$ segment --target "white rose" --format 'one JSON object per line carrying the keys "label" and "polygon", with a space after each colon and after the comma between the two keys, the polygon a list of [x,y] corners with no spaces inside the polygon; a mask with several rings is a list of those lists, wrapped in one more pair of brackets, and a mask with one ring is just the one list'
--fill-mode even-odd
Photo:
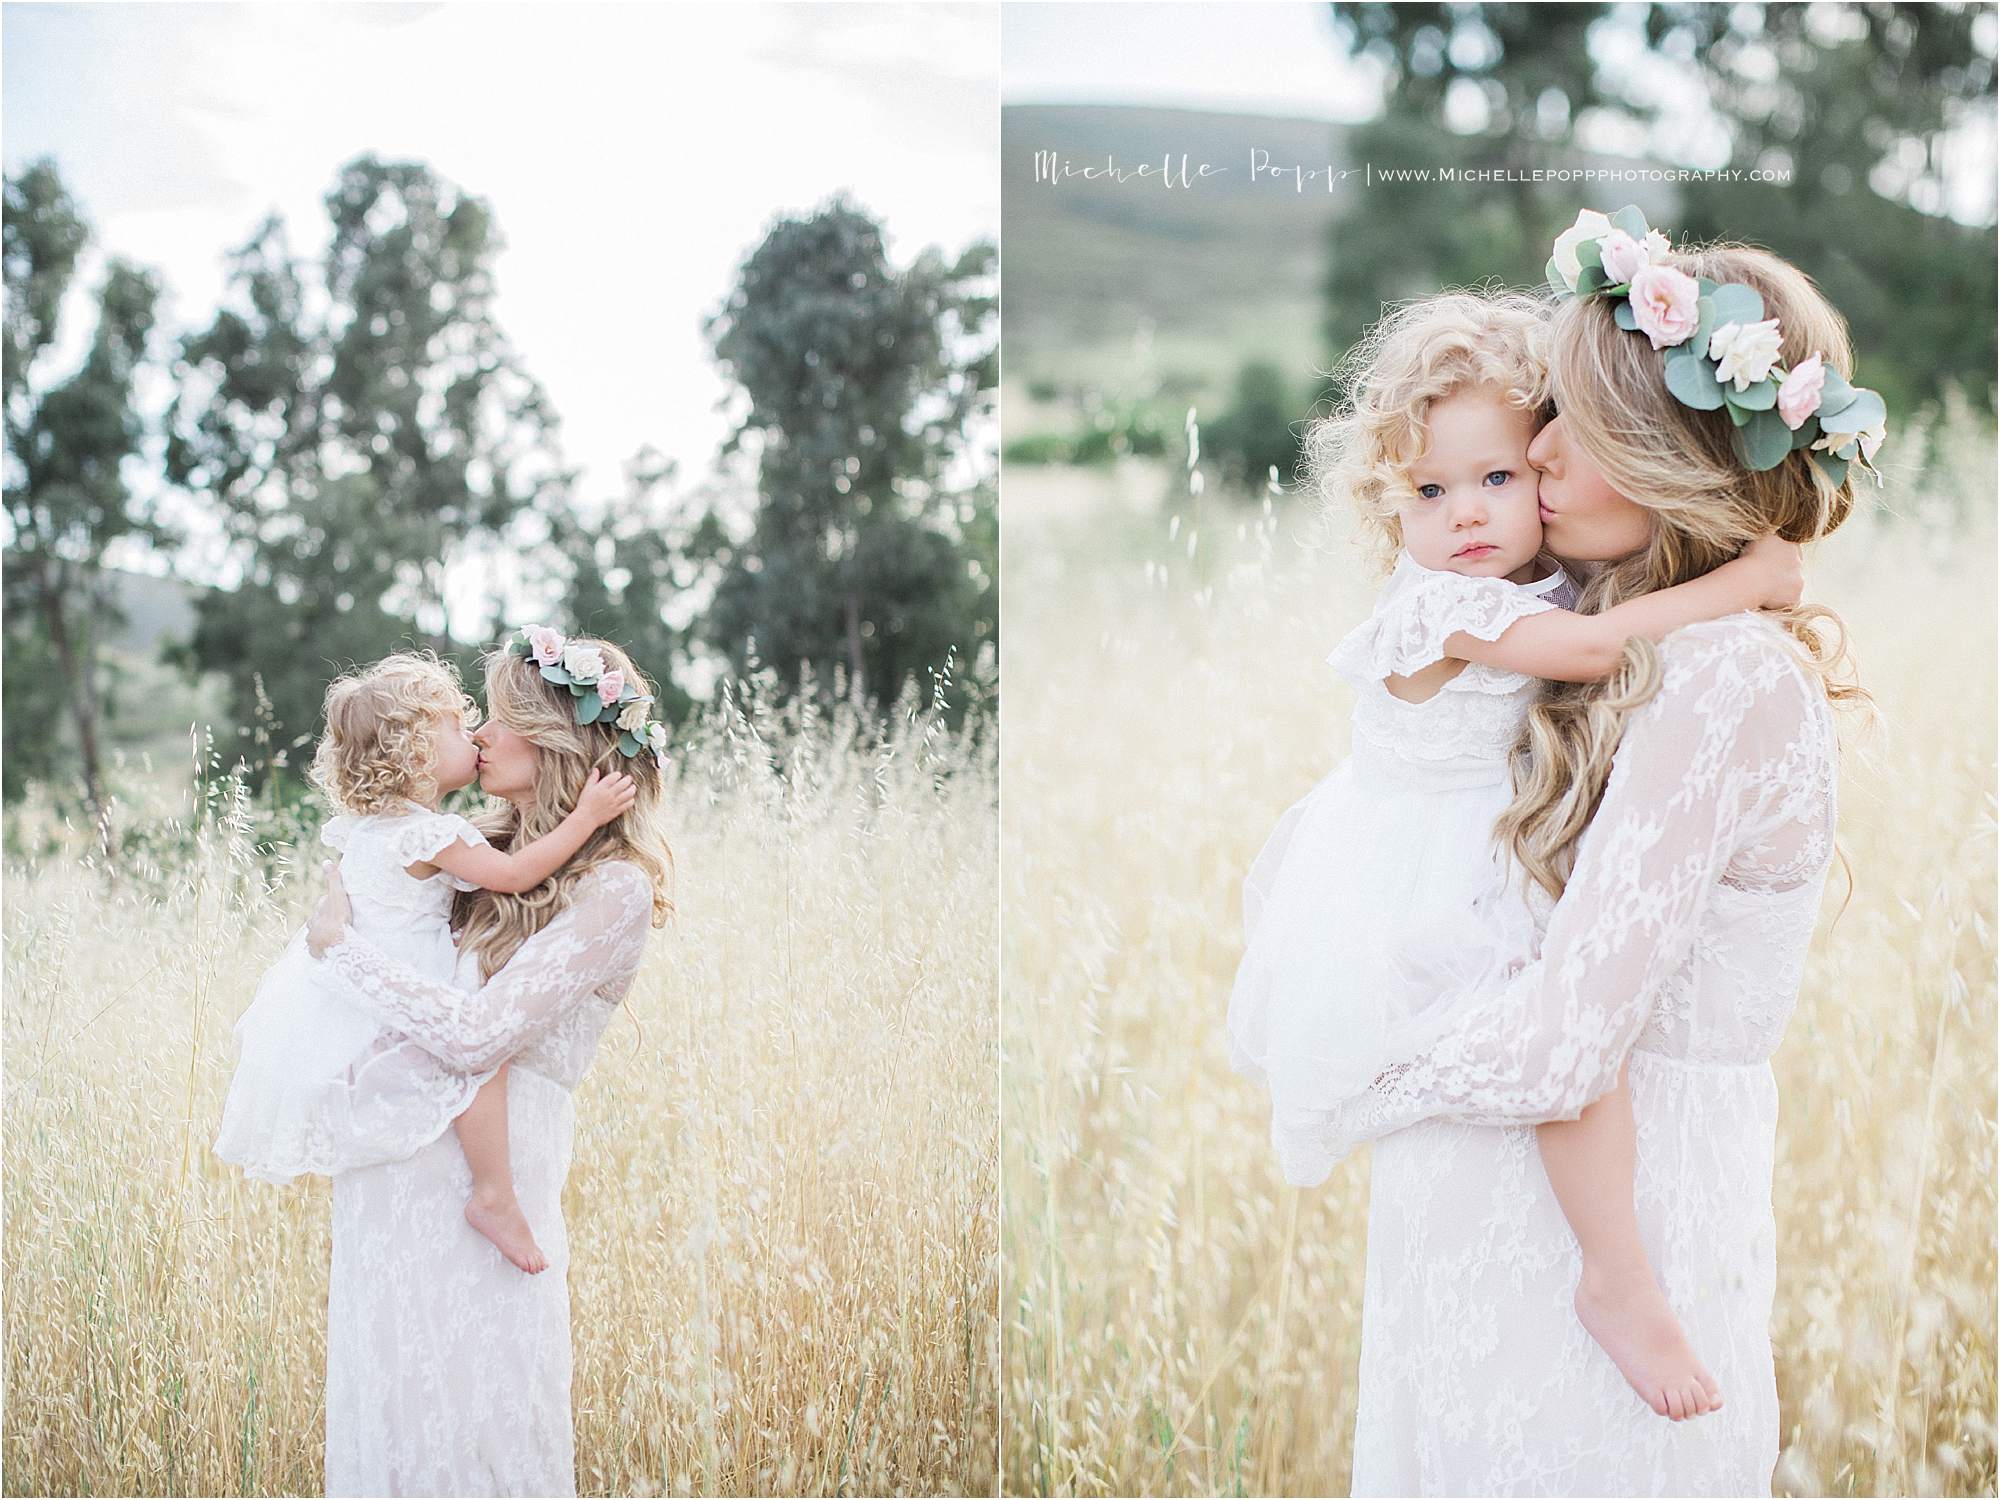
{"label": "white rose", "polygon": [[1649,264],[1661,264],[1665,262],[1670,252],[1670,247],[1667,239],[1660,230],[1649,230],[1642,244]]}
{"label": "white rose", "polygon": [[642,697],[627,703],[618,716],[616,722],[618,728],[624,731],[635,733],[645,724],[648,710],[649,699]]}
{"label": "white rose", "polygon": [[1746,324],[1733,322],[1722,325],[1711,334],[1708,354],[1719,361],[1716,376],[1718,382],[1734,381],[1738,392],[1764,379],[1782,352],[1777,318]]}
{"label": "white rose", "polygon": [[1553,259],[1569,290],[1575,291],[1581,268],[1577,255],[1578,246],[1585,241],[1601,238],[1610,231],[1611,225],[1607,216],[1597,211],[1581,210],[1574,224],[1556,240],[1553,250]]}
{"label": "white rose", "polygon": [[1886,423],[1880,423],[1870,428],[1845,431],[1823,430],[1823,435],[1811,445],[1812,449],[1833,452],[1858,439],[1860,443],[1860,453],[1863,460],[1870,462],[1886,437]]}
{"label": "white rose", "polygon": [[581,683],[587,684],[595,682],[604,672],[604,661],[601,651],[595,647],[576,644],[566,646],[563,654],[562,665],[571,678]]}
{"label": "white rose", "polygon": [[656,721],[647,726],[644,741],[658,753],[663,753],[667,742],[667,729],[663,722]]}

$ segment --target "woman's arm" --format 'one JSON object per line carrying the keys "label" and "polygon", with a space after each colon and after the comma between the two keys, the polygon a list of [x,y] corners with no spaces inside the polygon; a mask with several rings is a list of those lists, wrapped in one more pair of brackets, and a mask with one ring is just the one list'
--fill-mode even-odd
{"label": "woman's arm", "polygon": [[322,911],[309,927],[309,942],[346,998],[390,1028],[408,1036],[454,1072],[473,1074],[496,1067],[549,1027],[572,1005],[636,970],[650,924],[651,893],[645,874],[628,864],[601,865],[578,884],[574,901],[534,935],[476,992],[426,978],[346,930],[329,943],[331,919]]}
{"label": "woman's arm", "polygon": [[1574,870],[1543,938],[1541,957],[1506,978],[1493,974],[1474,991],[1437,999],[1437,1030],[1418,1055],[1385,1071],[1368,1091],[1322,1120],[1330,1139],[1348,1147],[1430,1117],[1486,1125],[1569,1119],[1612,1088],[1656,998],[1691,953],[1712,887],[1740,850],[1753,846],[1776,856],[1816,832],[1815,771],[1829,754],[1812,684],[1782,646],[1763,633],[1735,628],[1685,640],[1663,659],[1664,685],[1627,725],[1600,807],[1581,839]]}
{"label": "woman's arm", "polygon": [[452,843],[432,855],[428,863],[411,866],[408,872],[420,880],[440,869],[481,889],[517,895],[539,885],[580,850],[593,832],[629,810],[636,796],[636,782],[622,772],[604,778],[593,768],[575,807],[551,832],[515,851],[502,851],[485,844]]}
{"label": "woman's arm", "polygon": [[1597,681],[1615,670],[1628,640],[1640,636],[1656,641],[1688,625],[1742,611],[1797,604],[1804,585],[1799,546],[1769,535],[1752,542],[1741,556],[1683,584],[1643,595],[1592,616],[1555,609],[1516,620],[1498,639],[1489,641],[1467,632],[1455,632],[1444,645],[1451,656],[1554,681]]}

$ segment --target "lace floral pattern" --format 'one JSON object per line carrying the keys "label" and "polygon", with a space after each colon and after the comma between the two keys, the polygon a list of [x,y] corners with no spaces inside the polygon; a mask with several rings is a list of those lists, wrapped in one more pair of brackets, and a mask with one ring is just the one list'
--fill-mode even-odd
{"label": "lace floral pattern", "polygon": [[[1771,1195],[1777,1101],[1769,1060],[1794,1005],[1831,846],[1835,752],[1829,705],[1772,622],[1741,614],[1677,632],[1662,645],[1663,687],[1628,723],[1600,809],[1584,836],[1568,890],[1548,915],[1538,957],[1493,948],[1488,971],[1438,1003],[1445,1022],[1423,1052],[1384,1070],[1366,1092],[1319,1116],[1322,1144],[1334,1155],[1374,1139],[1354,1494],[1767,1494],[1777,1455],[1778,1411],[1769,1334],[1776,1261]],[[1571,1303],[1580,1263],[1539,1161],[1531,1122],[1572,1117],[1613,1085],[1627,1052],[1638,1135],[1637,1209],[1648,1252],[1670,1301],[1726,1395],[1722,1412],[1674,1425],[1652,1415],[1576,1321]]]}
{"label": "lace floral pattern", "polygon": [[348,999],[458,1075],[472,1075],[511,1059],[508,1095],[511,1156],[519,1200],[551,1265],[536,1277],[518,1272],[462,1219],[471,1178],[455,1139],[447,1134],[405,1161],[344,1173],[334,1180],[332,1279],[329,1292],[326,1481],[329,1495],[569,1495],[574,1493],[567,1240],[560,1202],[572,1150],[572,1089],[589,1069],[605,1026],[636,975],[651,920],[651,886],[637,867],[612,862],[579,880],[571,904],[481,986],[475,956],[461,957],[457,985],[427,978],[352,936],[328,951],[327,962]]}

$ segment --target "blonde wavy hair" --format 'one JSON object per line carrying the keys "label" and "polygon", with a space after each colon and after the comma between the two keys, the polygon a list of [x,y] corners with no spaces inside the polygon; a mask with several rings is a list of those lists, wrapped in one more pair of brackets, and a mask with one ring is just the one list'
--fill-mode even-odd
{"label": "blonde wavy hair", "polygon": [[324,730],[307,775],[339,811],[361,816],[399,810],[406,800],[433,805],[440,792],[432,777],[439,731],[448,719],[475,725],[479,714],[453,666],[429,651],[395,654],[338,676],[329,686],[323,704]]}
{"label": "blonde wavy hair", "polygon": [[[490,716],[533,744],[537,750],[533,803],[525,816],[509,803],[495,802],[472,820],[491,843],[506,850],[550,833],[576,804],[590,771],[626,772],[636,781],[636,801],[624,815],[595,831],[579,852],[539,886],[517,895],[483,890],[458,894],[453,915],[462,947],[478,952],[483,977],[489,978],[533,935],[570,904],[576,884],[592,869],[612,860],[633,863],[649,877],[653,894],[653,926],[662,926],[672,914],[673,857],[663,829],[663,778],[650,753],[628,758],[617,750],[619,732],[608,718],[587,726],[576,724],[571,693],[546,681],[529,659],[498,649],[483,659]],[[625,681],[650,695],[654,687],[621,649],[605,641],[573,637],[571,646],[593,646],[602,653],[606,668],[622,671]]]}
{"label": "blonde wavy hair", "polygon": [[1303,474],[1328,507],[1349,503],[1377,542],[1376,559],[1386,572],[1404,544],[1397,511],[1416,497],[1408,474],[1429,448],[1428,412],[1434,403],[1475,385],[1495,388],[1508,405],[1530,413],[1537,431],[1551,416],[1547,355],[1547,308],[1538,298],[1492,287],[1447,292],[1402,304],[1375,323],[1330,372],[1347,394],[1332,413],[1310,424],[1304,439]]}
{"label": "blonde wavy hair", "polygon": [[[1637,553],[1601,567],[1584,585],[1577,611],[1593,614],[1643,594],[1686,582],[1735,557],[1748,542],[1769,531],[1799,544],[1824,536],[1843,523],[1855,504],[1851,478],[1834,485],[1804,450],[1793,451],[1773,470],[1751,471],[1735,456],[1725,412],[1691,410],[1664,385],[1664,357],[1644,336],[1616,328],[1610,301],[1572,298],[1559,302],[1550,318],[1549,369],[1555,402],[1572,438],[1616,492],[1650,512],[1652,538]],[[1655,646],[1635,638],[1609,679],[1583,683],[1547,683],[1526,722],[1513,762],[1515,797],[1494,828],[1533,880],[1559,898],[1572,869],[1577,841],[1597,810],[1628,716],[1657,693],[1661,674]],[[1749,285],[1763,297],[1766,316],[1779,319],[1787,367],[1818,351],[1829,366],[1852,375],[1852,348],[1845,321],[1803,271],[1767,251],[1730,242],[1672,251],[1669,262],[1689,275]],[[1852,672],[1844,627],[1832,610],[1813,606],[1774,612],[1831,701],[1867,701]]]}

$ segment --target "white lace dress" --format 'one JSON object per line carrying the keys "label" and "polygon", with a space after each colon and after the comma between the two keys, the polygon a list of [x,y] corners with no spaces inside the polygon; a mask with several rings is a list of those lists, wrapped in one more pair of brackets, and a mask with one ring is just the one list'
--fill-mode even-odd
{"label": "white lace dress", "polygon": [[1366,621],[1342,640],[1328,661],[1358,686],[1350,756],[1283,815],[1245,878],[1245,948],[1228,1005],[1227,1032],[1233,1065],[1271,1093],[1271,1135],[1286,1180],[1301,1186],[1323,1182],[1338,1158],[1326,1149],[1325,1115],[1363,1090],[1383,1067],[1420,1049],[1428,1032],[1421,1008],[1398,1009],[1391,965],[1399,946],[1445,923],[1458,923],[1499,871],[1491,825],[1510,798],[1508,756],[1540,684],[1535,678],[1471,662],[1422,703],[1403,702],[1388,691],[1386,677],[1412,674],[1444,658],[1445,642],[1457,631],[1494,641],[1519,619],[1573,603],[1574,589],[1559,570],[1531,585],[1425,569],[1404,553]]}
{"label": "white lace dress", "polygon": [[[1778,1450],[1778,1405],[1769,1332],[1776,1271],[1771,1189],[1778,1101],[1770,1062],[1796,1000],[1832,846],[1835,744],[1828,702],[1774,622],[1739,614],[1677,632],[1662,643],[1663,687],[1627,724],[1606,790],[1532,963],[1491,950],[1483,975],[1445,1001],[1450,1027],[1326,1121],[1322,1149],[1336,1154],[1375,1138],[1352,1492],[1358,1495],[1767,1495]],[[1543,1172],[1530,1122],[1571,1117],[1613,1087],[1628,1051],[1638,1151],[1636,1205],[1646,1249],[1669,1301],[1726,1396],[1721,1412],[1675,1425],[1642,1404],[1573,1314],[1578,1252]],[[1435,972],[1463,965],[1462,956],[1439,955]]]}
{"label": "white lace dress", "polygon": [[[264,978],[234,1030],[241,1047],[213,1150],[254,1178],[281,1184],[307,1172],[326,1175],[406,1157],[438,1137],[485,1079],[456,1075],[346,999],[307,951],[302,927]],[[331,818],[322,830],[322,841],[340,852],[340,874],[351,899],[353,930],[377,949],[433,980],[449,980],[457,964],[448,918],[455,891],[477,889],[441,870],[425,880],[411,877],[405,867],[430,860],[454,842],[482,847],[487,841],[467,819],[410,805],[401,812]]]}
{"label": "white lace dress", "polygon": [[652,917],[651,883],[636,866],[617,861],[590,869],[576,884],[571,903],[481,986],[474,956],[461,957],[457,985],[428,979],[351,934],[324,958],[351,1002],[423,1047],[457,1075],[481,1075],[510,1059],[508,1124],[515,1189],[549,1267],[537,1276],[519,1272],[463,1220],[471,1176],[455,1139],[441,1138],[406,1160],[342,1173],[334,1179],[332,1265],[327,1326],[326,1483],[329,1495],[572,1495],[574,1487],[567,1241],[560,1203],[572,1151],[573,1091],[594,1058],[602,1032],[636,975]]}

